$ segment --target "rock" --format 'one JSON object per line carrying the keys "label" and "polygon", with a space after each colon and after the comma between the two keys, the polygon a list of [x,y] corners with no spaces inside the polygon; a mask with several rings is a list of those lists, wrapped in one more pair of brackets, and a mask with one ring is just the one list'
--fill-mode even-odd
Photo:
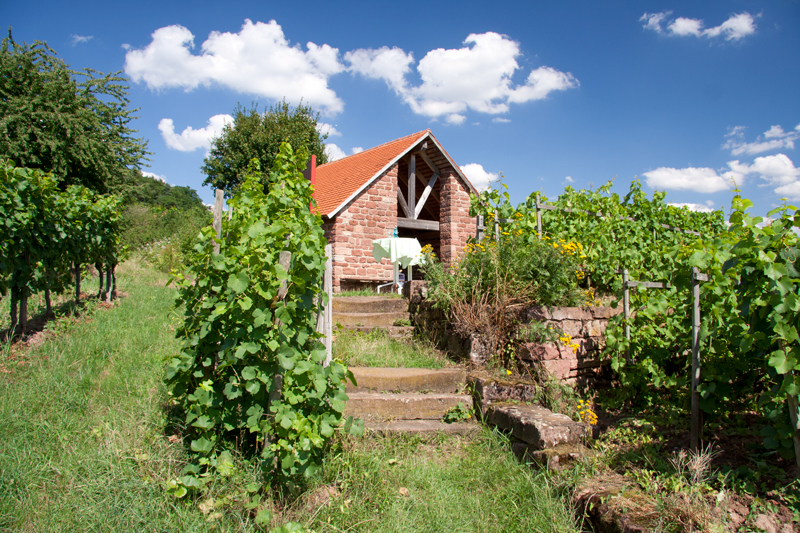
{"label": "rock", "polygon": [[581,445],[560,445],[550,449],[542,450],[537,450],[532,445],[519,441],[512,443],[512,451],[517,458],[522,462],[535,464],[553,470],[558,470],[575,462],[595,453]]}
{"label": "rock", "polygon": [[527,313],[527,320],[530,322],[534,321],[539,322],[549,321],[552,317],[549,310],[546,306],[536,306],[528,308]]}
{"label": "rock", "polygon": [[759,514],[756,518],[754,525],[766,533],[778,533],[777,527],[772,519],[769,515],[765,514]]}
{"label": "rock", "polygon": [[486,375],[481,375],[471,374],[468,379],[472,385],[473,397],[473,403],[482,416],[485,416],[487,408],[494,403],[511,401],[524,402],[531,402],[535,401],[536,393],[536,385],[528,381],[507,381],[497,380]]}
{"label": "rock", "polygon": [[469,357],[472,363],[480,365],[485,363],[490,354],[486,339],[482,336],[478,334],[471,334],[469,340]]}
{"label": "rock", "polygon": [[591,312],[582,308],[576,307],[556,307],[551,310],[552,319],[560,321],[563,320],[591,320],[592,316]]}
{"label": "rock", "polygon": [[560,358],[560,353],[559,346],[554,343],[546,343],[542,344],[536,343],[525,343],[519,351],[519,357],[526,360],[536,361],[551,360]]}
{"label": "rock", "polygon": [[589,308],[591,314],[593,318],[598,319],[607,319],[618,315],[623,312],[623,308],[620,306],[616,308],[605,306],[600,306],[598,307],[593,307]]}
{"label": "rock", "polygon": [[540,450],[554,447],[561,444],[577,444],[587,433],[590,428],[587,424],[576,422],[564,414],[556,414],[545,408],[537,405],[490,405],[486,411],[486,420],[491,424],[503,429],[510,430],[514,437],[531,445]]}

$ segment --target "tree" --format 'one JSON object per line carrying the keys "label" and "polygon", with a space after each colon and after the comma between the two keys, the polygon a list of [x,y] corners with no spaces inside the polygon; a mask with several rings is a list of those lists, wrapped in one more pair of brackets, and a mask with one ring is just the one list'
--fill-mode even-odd
{"label": "tree", "polygon": [[53,173],[62,189],[73,184],[83,185],[97,192],[105,193],[110,180],[130,168],[139,168],[146,155],[146,141],[132,136],[136,131],[129,126],[137,109],[128,109],[128,88],[119,72],[105,75],[91,69],[73,70],[45,43],[36,40],[32,45],[15,43],[10,31],[0,47],[0,158],[12,159],[17,165]]}
{"label": "tree", "polygon": [[227,197],[231,197],[233,192],[244,180],[250,160],[254,158],[258,159],[266,180],[282,142],[287,142],[296,150],[304,146],[310,155],[316,155],[318,164],[327,162],[324,141],[328,134],[321,134],[317,129],[319,114],[313,112],[310,106],[301,104],[293,108],[284,100],[263,113],[259,113],[257,103],[247,111],[240,105],[235,109],[233,122],[226,125],[219,136],[213,140],[210,152],[203,165],[202,170],[207,176],[203,184],[218,189],[224,189]]}

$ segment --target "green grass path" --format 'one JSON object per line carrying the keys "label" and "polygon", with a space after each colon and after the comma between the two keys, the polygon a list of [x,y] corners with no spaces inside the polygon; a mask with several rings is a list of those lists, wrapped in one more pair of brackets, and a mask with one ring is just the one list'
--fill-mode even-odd
{"label": "green grass path", "polygon": [[[126,265],[119,275],[119,288],[128,294],[113,309],[93,311],[86,320],[57,322],[54,336],[30,349],[25,356],[27,364],[15,367],[12,374],[0,374],[0,532],[22,531],[39,532],[139,532],[256,531],[251,514],[234,498],[249,474],[243,472],[238,483],[221,484],[212,490],[216,498],[232,493],[234,503],[223,506],[221,515],[203,514],[195,500],[179,501],[165,493],[164,483],[180,475],[184,453],[181,443],[170,443],[165,434],[167,395],[162,381],[165,357],[180,349],[172,331],[177,323],[172,308],[174,289],[163,287],[164,279],[151,271]],[[546,477],[516,463],[501,439],[487,432],[473,442],[444,436],[428,442],[405,438],[337,440],[322,476],[312,481],[310,493],[319,485],[338,485],[341,494],[324,507],[307,509],[307,496],[288,506],[270,504],[276,515],[272,528],[292,518],[321,532],[496,531],[575,531],[571,511],[546,484]]]}

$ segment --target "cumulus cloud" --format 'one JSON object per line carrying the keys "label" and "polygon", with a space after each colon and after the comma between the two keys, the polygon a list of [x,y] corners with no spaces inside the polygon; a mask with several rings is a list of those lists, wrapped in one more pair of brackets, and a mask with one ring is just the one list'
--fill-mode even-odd
{"label": "cumulus cloud", "polygon": [[152,41],[145,48],[129,50],[126,54],[125,71],[135,83],[143,82],[151,89],[183,88],[188,91],[201,86],[219,85],[243,93],[258,95],[278,100],[284,98],[295,105],[301,101],[320,108],[326,113],[334,114],[343,110],[343,103],[328,85],[329,77],[343,70],[344,66],[339,61],[339,50],[326,44],[319,46],[311,42],[307,42],[305,51],[298,45],[292,46],[285,37],[280,25],[273,20],[268,23],[254,22],[246,19],[239,33],[213,31],[201,45],[199,54],[193,54],[194,36],[186,27],[175,25],[159,28],[152,35]]}
{"label": "cumulus cloud", "polygon": [[662,167],[643,173],[649,186],[656,189],[683,190],[689,190],[702,193],[712,193],[730,189],[731,183],[721,176],[713,168],[700,168],[690,167],[681,169],[666,167]]}
{"label": "cumulus cloud", "polygon": [[319,134],[323,135],[327,134],[329,138],[330,137],[342,135],[334,126],[323,122],[318,122],[316,125],[316,129]]}
{"label": "cumulus cloud", "polygon": [[672,11],[664,11],[653,14],[645,13],[639,20],[645,22],[644,28],[660,34],[667,34],[673,36],[690,36],[711,38],[722,37],[728,41],[738,41],[755,32],[756,26],[753,16],[746,12],[732,15],[719,26],[704,29],[704,21],[700,19],[694,19],[683,17],[679,17],[671,21],[667,26],[666,33],[661,25],[671,16]]}
{"label": "cumulus cloud", "polygon": [[89,35],[90,36],[84,36],[72,34],[71,37],[72,39],[71,44],[74,48],[77,44],[82,44],[88,42],[93,39],[93,36]]}
{"label": "cumulus cloud", "polygon": [[443,117],[449,124],[462,124],[466,118],[463,113],[469,110],[490,114],[508,113],[509,104],[544,99],[551,93],[577,87],[580,82],[570,73],[562,72],[550,67],[540,67],[530,72],[524,84],[514,86],[511,77],[520,68],[516,58],[521,55],[518,43],[503,35],[488,31],[482,34],[470,34],[459,49],[432,49],[420,60],[416,68],[421,80],[419,86],[412,86],[406,77],[411,71],[414,56],[398,48],[361,49],[346,53],[343,58],[350,64],[349,70],[369,78],[382,79],[408,104],[415,113],[433,118]]}
{"label": "cumulus cloud", "polygon": [[570,176],[566,176],[565,178],[565,182],[568,183],[574,183],[575,180]]}
{"label": "cumulus cloud", "polygon": [[164,183],[167,183],[166,178],[164,175],[159,175],[151,172],[145,171],[140,172],[143,176],[152,178]]}
{"label": "cumulus cloud", "polygon": [[710,168],[687,168],[681,169],[662,167],[655,170],[643,173],[649,186],[658,189],[687,190],[703,193],[711,193],[730,189],[734,182],[740,186],[751,176],[758,176],[762,181],[762,185],[773,187],[775,194],[795,200],[800,200],[800,168],[796,167],[790,158],[784,154],[778,154],[758,157],[751,163],[742,162],[738,160],[728,161],[726,170],[717,171]]}
{"label": "cumulus cloud", "polygon": [[714,211],[712,201],[711,205],[707,205],[694,203],[670,203],[669,205],[680,208],[686,208],[691,211],[700,212],[705,212],[709,213]]}
{"label": "cumulus cloud", "polygon": [[481,164],[471,163],[460,167],[465,175],[476,189],[480,192],[489,189],[491,182],[496,181],[499,177],[499,173],[492,173],[485,170]]}
{"label": "cumulus cloud", "polygon": [[347,155],[343,150],[333,143],[327,143],[325,146],[325,153],[328,157],[328,161],[331,162],[342,158]]}
{"label": "cumulus cloud", "polygon": [[731,128],[726,136],[727,140],[723,146],[723,149],[730,150],[732,155],[753,155],[764,152],[779,149],[794,149],[794,141],[800,137],[800,123],[792,130],[786,133],[780,125],[774,125],[760,136],[754,142],[748,143],[744,141],[744,126],[738,126]]}
{"label": "cumulus cloud", "polygon": [[220,114],[211,117],[208,121],[208,125],[204,128],[194,129],[190,126],[185,128],[180,134],[176,134],[173,120],[169,118],[165,118],[160,121],[158,127],[169,149],[188,152],[203,148],[207,151],[210,149],[211,141],[221,133],[225,125],[232,122],[233,118],[229,115],[225,114]]}
{"label": "cumulus cloud", "polygon": [[356,154],[364,151],[363,147],[359,147],[353,147],[351,150],[352,154]]}

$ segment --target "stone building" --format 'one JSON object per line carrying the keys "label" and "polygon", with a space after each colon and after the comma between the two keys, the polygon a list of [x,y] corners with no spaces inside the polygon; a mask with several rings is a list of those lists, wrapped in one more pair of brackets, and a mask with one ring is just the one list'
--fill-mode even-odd
{"label": "stone building", "polygon": [[323,217],[325,234],[333,249],[333,292],[383,283],[392,280],[393,268],[386,258],[380,265],[372,258],[372,240],[391,236],[396,227],[400,237],[416,237],[422,245],[430,244],[437,256],[446,262],[453,260],[463,248],[468,237],[475,234],[475,218],[469,216],[470,194],[477,192],[461,170],[428,129],[320,166],[311,171],[317,205]]}

